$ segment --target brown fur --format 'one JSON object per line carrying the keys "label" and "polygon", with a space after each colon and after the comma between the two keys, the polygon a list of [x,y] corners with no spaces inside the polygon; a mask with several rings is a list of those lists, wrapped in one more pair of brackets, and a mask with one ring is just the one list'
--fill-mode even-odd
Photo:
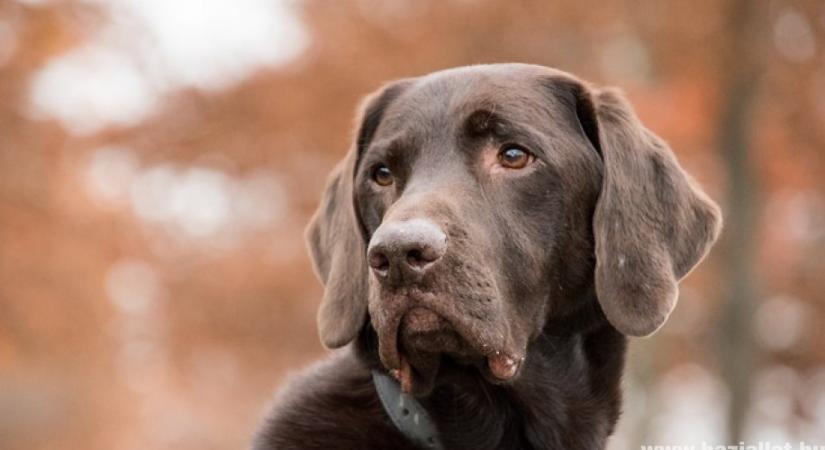
{"label": "brown fur", "polygon": [[[539,66],[503,64],[454,69],[390,84],[366,99],[354,146],[333,173],[320,208],[311,221],[307,234],[316,270],[326,289],[318,316],[320,339],[330,349],[347,346],[326,362],[307,371],[285,390],[256,441],[255,449],[320,448],[413,448],[392,425],[378,402],[369,376],[370,370],[400,370],[402,382],[429,411],[448,449],[528,448],[602,449],[619,415],[621,377],[626,337],[651,334],[664,323],[676,303],[677,284],[704,256],[719,233],[720,212],[683,171],[665,142],[643,127],[624,98],[614,90],[594,88],[568,74]],[[446,247],[424,267],[382,275],[367,264],[367,247],[378,239],[398,239],[400,227],[424,219],[446,237]],[[536,163],[518,171],[497,169],[497,152],[515,143],[536,155]],[[392,169],[394,184],[378,187],[369,177],[380,162]],[[515,371],[502,376],[501,361],[514,363]]]}

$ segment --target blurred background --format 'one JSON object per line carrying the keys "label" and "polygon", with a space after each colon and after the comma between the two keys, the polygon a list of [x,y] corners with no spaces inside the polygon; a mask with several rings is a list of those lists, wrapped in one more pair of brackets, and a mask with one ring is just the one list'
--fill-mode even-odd
{"label": "blurred background", "polygon": [[273,393],[288,374],[323,356],[313,318],[322,292],[307,260],[302,231],[319,198],[326,174],[348,147],[358,99],[388,80],[464,64],[519,61],[554,66],[601,84],[623,86],[645,124],[671,143],[681,162],[724,208],[727,229],[709,258],[682,285],[681,300],[669,323],[652,339],[633,340],[627,376],[625,413],[610,448],[630,449],[642,444],[692,444],[768,440],[825,444],[825,96],[825,4],[820,0],[698,0],[687,2],[592,0],[561,2],[510,0],[286,1],[264,0],[0,0],[0,449],[226,449],[246,447]]}

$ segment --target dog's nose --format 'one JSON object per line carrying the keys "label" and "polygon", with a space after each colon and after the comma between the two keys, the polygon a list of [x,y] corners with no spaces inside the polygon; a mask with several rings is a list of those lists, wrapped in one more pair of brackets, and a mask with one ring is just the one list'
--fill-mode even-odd
{"label": "dog's nose", "polygon": [[383,278],[394,272],[409,274],[423,274],[431,266],[444,255],[447,247],[447,239],[445,233],[436,225],[428,220],[420,219],[414,219],[405,221],[385,223],[379,227],[371,238],[368,250],[368,256],[369,264],[378,277]]}

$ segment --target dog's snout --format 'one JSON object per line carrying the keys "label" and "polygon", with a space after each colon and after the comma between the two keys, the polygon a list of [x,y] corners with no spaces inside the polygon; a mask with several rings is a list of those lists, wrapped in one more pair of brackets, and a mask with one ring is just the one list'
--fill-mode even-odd
{"label": "dog's snout", "polygon": [[423,273],[435,262],[443,256],[447,247],[447,236],[436,224],[420,218],[406,221],[386,223],[378,228],[371,239],[368,251],[368,259],[373,272],[380,277],[386,277],[390,272],[395,271],[407,273]]}

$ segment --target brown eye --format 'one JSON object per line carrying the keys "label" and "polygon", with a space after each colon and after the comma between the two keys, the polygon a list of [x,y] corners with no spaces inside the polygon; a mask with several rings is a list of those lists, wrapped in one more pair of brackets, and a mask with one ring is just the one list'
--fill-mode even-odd
{"label": "brown eye", "polygon": [[527,166],[534,158],[530,153],[520,147],[512,146],[505,146],[499,154],[498,157],[500,165],[509,169],[521,169]]}
{"label": "brown eye", "polygon": [[392,173],[388,167],[384,164],[380,164],[374,169],[372,174],[372,178],[378,185],[383,186],[390,186],[393,182],[393,177]]}

